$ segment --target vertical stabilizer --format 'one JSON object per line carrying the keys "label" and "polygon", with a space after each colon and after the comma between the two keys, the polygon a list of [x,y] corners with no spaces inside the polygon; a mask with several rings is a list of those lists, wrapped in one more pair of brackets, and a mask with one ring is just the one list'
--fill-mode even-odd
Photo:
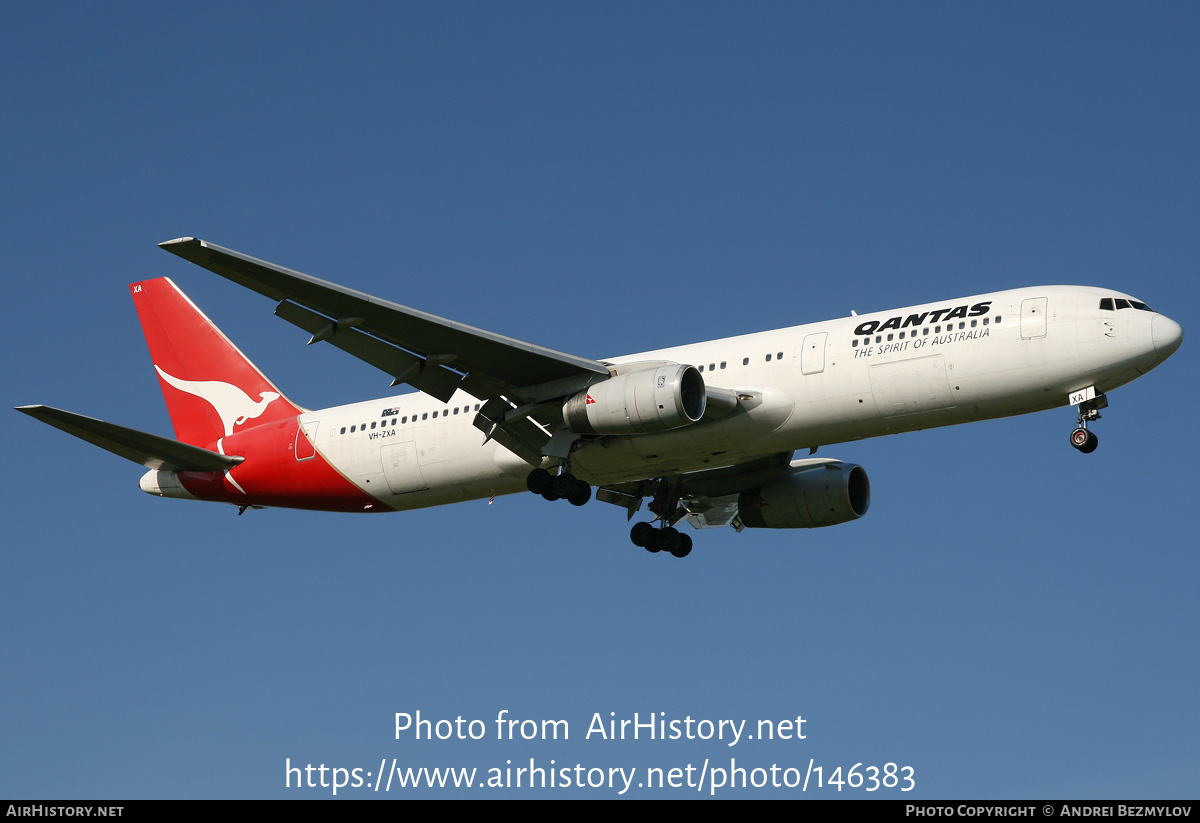
{"label": "vertical stabilizer", "polygon": [[302,410],[289,401],[167,277],[129,285],[177,439],[200,447],[211,447],[217,440],[249,427],[299,414]]}

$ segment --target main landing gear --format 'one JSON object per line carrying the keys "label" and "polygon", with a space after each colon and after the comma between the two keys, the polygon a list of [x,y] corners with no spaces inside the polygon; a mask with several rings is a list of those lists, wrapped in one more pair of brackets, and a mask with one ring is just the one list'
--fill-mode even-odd
{"label": "main landing gear", "polygon": [[693,542],[691,537],[670,526],[655,528],[650,522],[638,522],[632,527],[630,533],[631,541],[636,545],[643,548],[652,553],[665,551],[678,558],[686,557],[692,550]]}
{"label": "main landing gear", "polygon": [[1098,437],[1087,428],[1087,423],[1100,419],[1099,410],[1107,407],[1107,400],[1105,394],[1097,394],[1093,399],[1087,400],[1079,404],[1079,418],[1077,427],[1071,433],[1070,437],[1072,446],[1081,452],[1087,454],[1095,451],[1098,445]]}
{"label": "main landing gear", "polygon": [[538,468],[531,471],[527,477],[527,488],[532,492],[540,495],[545,499],[551,501],[562,499],[568,500],[572,505],[581,506],[587,503],[591,498],[591,487],[583,481],[576,478],[568,472],[552,475],[545,469]]}
{"label": "main landing gear", "polygon": [[692,550],[693,542],[690,536],[677,530],[673,525],[684,517],[686,513],[680,502],[680,489],[677,482],[671,482],[664,479],[655,484],[654,497],[648,508],[655,516],[658,526],[651,522],[640,522],[631,527],[630,538],[635,545],[644,548],[651,553],[666,552],[678,558],[686,557]]}
{"label": "main landing gear", "polygon": [[[671,526],[663,516],[666,511],[674,513],[673,521],[682,517],[683,513],[678,504],[678,492],[668,484],[659,484],[660,487],[650,508],[656,514],[657,526],[650,522],[640,522],[633,525],[630,534],[632,542],[652,553],[666,552],[676,557],[684,558],[691,552],[693,545],[692,538]],[[527,489],[549,501],[565,499],[576,506],[582,506],[591,499],[592,491],[590,486],[567,471],[554,475],[542,468],[535,468],[527,476]]]}

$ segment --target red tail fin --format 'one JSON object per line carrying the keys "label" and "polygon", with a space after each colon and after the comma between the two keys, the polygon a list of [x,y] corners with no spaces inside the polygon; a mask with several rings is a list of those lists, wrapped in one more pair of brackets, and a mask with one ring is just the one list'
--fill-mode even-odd
{"label": "red tail fin", "polygon": [[129,285],[177,438],[192,445],[211,447],[217,440],[243,428],[300,414],[301,409],[290,402],[279,391],[168,278],[161,278]]}

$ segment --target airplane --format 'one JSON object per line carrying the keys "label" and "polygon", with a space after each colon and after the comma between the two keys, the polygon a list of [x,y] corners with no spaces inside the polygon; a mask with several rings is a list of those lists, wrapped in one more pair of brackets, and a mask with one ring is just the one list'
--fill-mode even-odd
{"label": "airplane", "polygon": [[527,491],[581,507],[592,498],[624,508],[631,521],[645,502],[652,518],[632,525],[630,540],[650,552],[688,556],[694,541],[675,526],[685,520],[694,528],[816,528],[852,521],[867,514],[870,482],[862,466],[814,455],[820,446],[1075,405],[1079,417],[1069,440],[1082,453],[1094,452],[1099,440],[1089,426],[1107,406],[1107,393],[1160,365],[1181,346],[1181,325],[1126,294],[1094,287],[1042,286],[991,293],[600,360],[562,353],[408,308],[190,237],[160,243],[163,249],[276,301],[275,314],[311,334],[308,343],[329,343],[418,391],[313,412],[292,402],[166,277],[129,285],[177,439],[173,440],[38,404],[16,409],[147,468],[139,488],[155,496],[225,502],[246,509],[280,507],[348,512],[402,511]]}

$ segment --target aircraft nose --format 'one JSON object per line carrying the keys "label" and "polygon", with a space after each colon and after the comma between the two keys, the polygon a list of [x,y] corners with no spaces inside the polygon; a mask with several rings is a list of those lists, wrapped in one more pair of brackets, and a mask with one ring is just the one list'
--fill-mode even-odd
{"label": "aircraft nose", "polygon": [[1156,315],[1152,322],[1152,337],[1156,353],[1160,359],[1164,361],[1180,347],[1183,337],[1182,328],[1178,323],[1162,315]]}

